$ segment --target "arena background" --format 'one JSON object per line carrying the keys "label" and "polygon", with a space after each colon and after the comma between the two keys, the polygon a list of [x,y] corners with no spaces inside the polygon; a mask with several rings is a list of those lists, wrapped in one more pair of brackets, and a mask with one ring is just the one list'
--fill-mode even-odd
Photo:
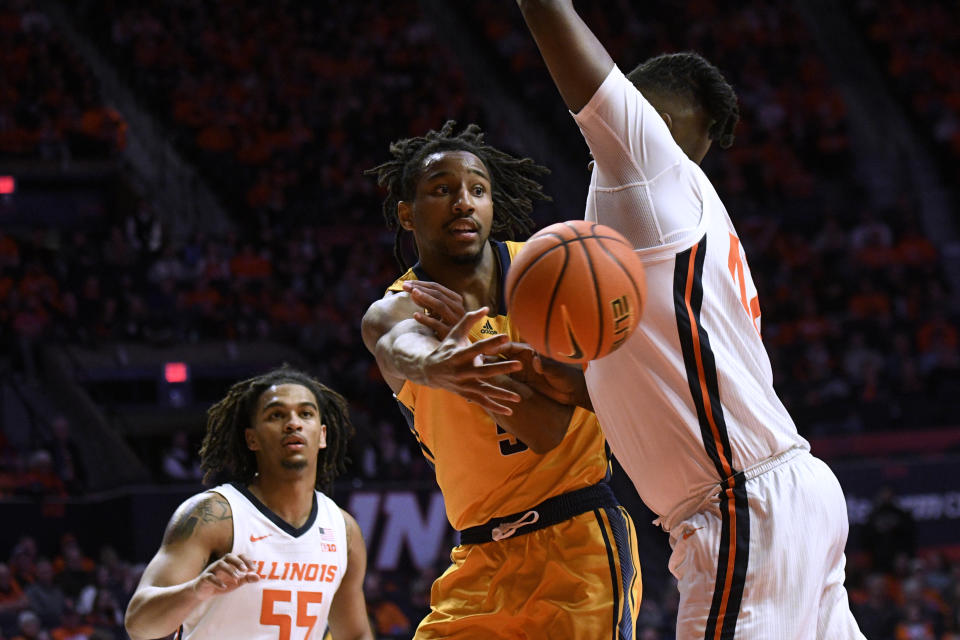
{"label": "arena background", "polygon": [[[456,120],[481,124],[492,144],[551,166],[547,189],[554,199],[534,211],[539,224],[581,217],[588,175],[586,146],[552,85],[512,0],[347,2],[276,0],[7,0],[0,7],[0,561],[0,636],[15,637],[23,609],[35,609],[49,630],[81,621],[106,638],[123,638],[121,612],[175,505],[200,488],[196,466],[205,410],[234,381],[286,362],[305,368],[347,395],[357,427],[349,470],[333,496],[359,519],[371,553],[366,593],[379,638],[409,638],[425,607],[430,582],[444,567],[453,541],[434,482],[358,334],[361,314],[398,273],[375,182],[361,173],[386,158],[388,142]],[[960,4],[942,2],[773,0],[578,1],[577,5],[624,70],[661,51],[697,50],[721,67],[739,93],[742,117],[733,149],[711,151],[704,164],[739,229],[758,288],[776,387],[812,447],[837,472],[846,492],[851,522],[847,584],[859,622],[869,638],[960,638],[960,245],[957,240],[960,147]],[[638,637],[670,639],[677,594],[668,572],[666,539],[621,474],[616,488],[638,523],[645,590]]]}

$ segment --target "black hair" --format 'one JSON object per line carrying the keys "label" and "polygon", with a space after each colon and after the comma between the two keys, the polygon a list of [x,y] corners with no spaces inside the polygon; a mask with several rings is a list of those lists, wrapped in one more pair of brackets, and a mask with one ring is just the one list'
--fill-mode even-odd
{"label": "black hair", "polygon": [[376,175],[379,185],[387,188],[387,195],[383,203],[383,214],[388,228],[396,230],[394,256],[403,271],[409,266],[403,258],[401,247],[402,228],[397,217],[397,206],[400,201],[412,200],[415,195],[416,185],[422,174],[424,159],[431,154],[446,151],[467,151],[478,157],[490,173],[494,216],[491,230],[513,240],[519,234],[528,235],[535,225],[530,215],[535,200],[549,200],[537,178],[549,174],[549,170],[528,157],[518,158],[486,144],[484,134],[478,125],[470,124],[458,134],[454,134],[455,120],[446,122],[439,131],[431,130],[423,136],[401,139],[390,144],[389,149],[393,159],[363,172],[368,175]]}
{"label": "black hair", "polygon": [[661,54],[642,63],[626,76],[638,89],[672,93],[701,106],[707,113],[711,121],[708,133],[710,138],[718,143],[721,148],[730,148],[734,139],[734,129],[739,119],[739,108],[736,93],[717,67],[695,52]]}
{"label": "black hair", "polygon": [[204,481],[208,483],[233,482],[249,483],[257,473],[256,455],[247,447],[244,430],[251,427],[257,403],[261,395],[272,386],[286,384],[300,385],[311,391],[316,399],[322,423],[326,425],[326,447],[319,452],[315,487],[330,496],[334,478],[345,471],[347,444],[354,431],[349,415],[346,400],[339,394],[302,371],[285,365],[262,375],[235,383],[223,398],[208,410],[206,431],[200,451],[201,467],[205,472]]}

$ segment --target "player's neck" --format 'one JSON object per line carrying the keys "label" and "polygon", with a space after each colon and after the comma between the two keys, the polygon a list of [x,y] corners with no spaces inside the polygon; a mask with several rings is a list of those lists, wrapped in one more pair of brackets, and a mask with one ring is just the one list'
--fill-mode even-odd
{"label": "player's neck", "polygon": [[312,511],[315,486],[315,470],[310,473],[299,473],[295,478],[258,474],[250,484],[248,488],[266,507],[293,527],[300,527],[306,522]]}
{"label": "player's neck", "polygon": [[434,266],[432,270],[429,265],[424,264],[427,273],[440,284],[463,295],[466,310],[472,310],[484,306],[490,307],[490,313],[496,313],[499,299],[500,269],[496,253],[489,241],[484,247],[480,262],[473,264],[459,264],[448,261]]}

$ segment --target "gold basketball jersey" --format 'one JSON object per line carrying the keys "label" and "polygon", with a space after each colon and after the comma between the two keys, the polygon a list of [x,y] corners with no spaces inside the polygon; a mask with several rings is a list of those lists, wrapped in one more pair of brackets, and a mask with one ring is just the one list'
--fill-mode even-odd
{"label": "gold basketball jersey", "polygon": [[[576,408],[564,439],[557,447],[543,455],[537,454],[502,428],[482,409],[453,393],[412,383],[407,380],[396,397],[424,456],[433,466],[438,484],[444,497],[448,519],[453,527],[460,530],[484,523],[493,518],[519,512],[534,506],[551,497],[601,482],[608,474],[609,460],[604,439],[595,415],[581,408]],[[474,342],[503,332],[513,340],[522,341],[510,319],[503,295],[503,285],[512,259],[524,243],[490,241],[501,267],[499,315],[485,318],[471,330],[470,339]],[[418,263],[391,285],[388,291],[401,291],[404,280],[431,280]]]}

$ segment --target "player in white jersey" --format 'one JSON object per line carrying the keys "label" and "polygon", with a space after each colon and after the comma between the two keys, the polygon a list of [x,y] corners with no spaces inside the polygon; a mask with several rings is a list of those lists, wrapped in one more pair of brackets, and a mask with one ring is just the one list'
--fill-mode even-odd
{"label": "player in white jersey", "polygon": [[334,477],[343,470],[347,441],[353,432],[344,398],[301,371],[284,367],[233,385],[225,397],[210,409],[201,455],[206,480],[224,483],[185,501],[171,518],[159,550],[148,565],[128,607],[124,624],[133,640],[164,637],[176,631],[178,639],[321,640],[328,628],[337,640],[372,640],[362,587],[366,563],[366,549],[357,522],[327,497]]}
{"label": "player in white jersey", "polygon": [[617,352],[587,365],[585,377],[593,405],[610,445],[646,504],[657,513],[674,549],[669,563],[680,587],[677,638],[830,639],[863,638],[849,608],[843,582],[848,521],[841,487],[828,467],[813,456],[773,389],[770,363],[760,337],[760,313],[754,284],[734,227],[714,189],[698,165],[714,140],[729,147],[738,115],[735,93],[717,69],[697,54],[663,55],[646,62],[625,77],[567,0],[517,0],[560,93],[586,139],[595,162],[586,207],[586,218],[614,227],[632,241],[646,268],[647,300],[639,328]]}

